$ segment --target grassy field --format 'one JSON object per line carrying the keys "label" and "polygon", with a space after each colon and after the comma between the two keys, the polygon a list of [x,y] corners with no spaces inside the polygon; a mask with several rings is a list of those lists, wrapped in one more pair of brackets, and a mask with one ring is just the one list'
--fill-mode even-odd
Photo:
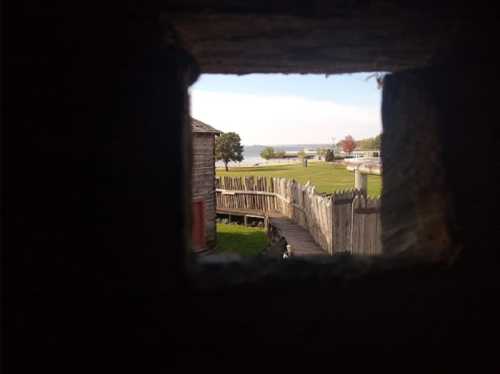
{"label": "grassy field", "polygon": [[258,254],[263,251],[267,244],[267,237],[264,228],[256,227],[246,227],[242,225],[230,224],[221,224],[217,223],[217,240],[216,251],[220,253],[225,252],[237,253],[243,256],[253,256]]}
{"label": "grassy field", "polygon": [[[253,176],[284,177],[294,179],[304,185],[308,180],[316,187],[318,192],[330,193],[338,190],[352,188],[354,185],[354,173],[346,170],[344,166],[321,162],[310,162],[307,168],[299,164],[255,167],[240,167],[230,168],[228,172],[222,169],[216,169],[216,176]],[[368,195],[375,197],[380,196],[382,188],[382,176],[368,175]]]}

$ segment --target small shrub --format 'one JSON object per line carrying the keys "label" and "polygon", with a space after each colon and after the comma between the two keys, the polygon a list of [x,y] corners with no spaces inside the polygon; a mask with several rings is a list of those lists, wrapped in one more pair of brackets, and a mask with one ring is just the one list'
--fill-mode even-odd
{"label": "small shrub", "polygon": [[334,161],[335,158],[334,155],[333,151],[329,149],[328,151],[327,149],[325,156],[325,160],[326,162],[330,162]]}
{"label": "small shrub", "polygon": [[275,152],[273,147],[265,147],[260,153],[260,157],[266,160],[268,160],[274,158],[275,158]]}

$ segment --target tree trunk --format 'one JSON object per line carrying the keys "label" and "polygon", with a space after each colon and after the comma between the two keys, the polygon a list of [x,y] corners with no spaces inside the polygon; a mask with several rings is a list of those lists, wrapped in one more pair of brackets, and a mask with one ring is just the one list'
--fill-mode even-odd
{"label": "tree trunk", "polygon": [[225,171],[228,171],[228,162],[225,161],[224,163],[225,165]]}

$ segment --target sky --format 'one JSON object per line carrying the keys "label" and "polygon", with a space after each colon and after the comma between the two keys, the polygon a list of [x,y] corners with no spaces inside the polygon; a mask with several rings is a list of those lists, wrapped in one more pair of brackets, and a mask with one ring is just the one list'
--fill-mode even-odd
{"label": "sky", "polygon": [[359,73],[327,76],[323,75],[275,74],[223,75],[203,74],[190,89],[191,97],[191,112],[193,117],[206,123],[223,132],[233,131],[239,134],[243,145],[330,144],[334,138],[336,143],[348,135],[358,139],[376,136],[381,132],[381,118],[380,113],[381,91],[377,89],[375,78],[368,73]]}

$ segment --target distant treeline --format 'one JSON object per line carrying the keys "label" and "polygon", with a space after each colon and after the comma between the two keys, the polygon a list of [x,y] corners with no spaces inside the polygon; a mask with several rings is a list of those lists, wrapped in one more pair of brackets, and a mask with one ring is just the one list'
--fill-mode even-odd
{"label": "distant treeline", "polygon": [[312,158],[315,156],[307,154],[302,150],[300,151],[296,154],[288,154],[284,151],[278,151],[276,150],[272,147],[265,147],[260,153],[260,157],[266,160],[272,159],[285,158]]}
{"label": "distant treeline", "polygon": [[[255,149],[256,150],[260,149],[259,153],[260,157],[267,160],[281,158],[309,158],[314,157],[310,154],[306,155],[303,148],[316,149],[317,155],[320,159],[330,160],[340,158],[333,146],[323,145],[311,145],[308,147],[297,145],[293,145],[294,148],[299,151],[297,154],[287,154],[284,150],[270,146],[247,146],[245,150]],[[381,134],[374,137],[356,140],[350,136],[336,143],[336,149],[339,151],[343,151],[349,154],[355,150],[363,151],[364,150],[379,150],[381,147]],[[293,146],[287,146],[290,148]]]}
{"label": "distant treeline", "polygon": [[277,158],[284,158],[287,156],[286,155],[285,151],[277,151],[272,147],[265,147],[260,153],[260,157],[261,157],[266,160]]}

